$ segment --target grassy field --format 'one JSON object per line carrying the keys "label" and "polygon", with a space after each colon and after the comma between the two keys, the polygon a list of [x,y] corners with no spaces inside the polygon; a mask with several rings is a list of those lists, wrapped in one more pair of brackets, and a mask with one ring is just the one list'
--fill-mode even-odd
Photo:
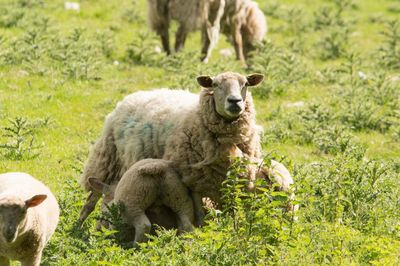
{"label": "grassy field", "polygon": [[[293,265],[400,265],[400,2],[395,0],[352,0],[313,1],[307,0],[257,1],[267,16],[269,31],[266,39],[245,70],[233,57],[222,56],[219,51],[227,48],[233,50],[227,39],[222,37],[208,64],[200,64],[200,36],[198,32],[191,34],[183,52],[169,57],[156,51],[161,45],[159,39],[146,26],[146,0],[82,0],[80,12],[64,9],[64,2],[57,0],[0,0],[0,172],[17,171],[28,172],[49,185],[59,199],[62,210],[60,225],[45,251],[43,265],[141,265],[145,264],[196,265],[268,264]],[[264,84],[253,90],[256,106],[258,123],[264,127],[263,145],[265,154],[281,160],[290,168],[296,183],[296,203],[301,204],[296,219],[280,207],[289,201],[287,196],[268,191],[259,195],[249,195],[242,192],[234,174],[240,167],[235,168],[227,178],[233,185],[225,191],[231,206],[225,206],[222,213],[210,212],[205,227],[179,237],[170,231],[160,230],[159,235],[139,250],[122,249],[111,236],[112,231],[97,232],[94,228],[99,213],[94,214],[82,229],[75,226],[85,195],[76,182],[82,171],[91,145],[100,135],[105,117],[124,96],[135,91],[161,87],[184,88],[198,92],[195,76],[202,74],[215,74],[228,70],[244,73],[259,72],[267,75]]]}

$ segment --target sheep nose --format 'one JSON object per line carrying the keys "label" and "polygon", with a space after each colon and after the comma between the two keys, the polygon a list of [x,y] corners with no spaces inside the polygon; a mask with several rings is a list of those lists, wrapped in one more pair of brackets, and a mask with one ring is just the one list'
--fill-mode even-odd
{"label": "sheep nose", "polygon": [[233,96],[229,96],[227,100],[228,102],[232,104],[236,104],[242,101],[242,99],[238,97]]}
{"label": "sheep nose", "polygon": [[16,231],[15,228],[11,227],[7,227],[4,233],[4,235],[5,239],[9,242],[12,242],[13,238],[14,239]]}

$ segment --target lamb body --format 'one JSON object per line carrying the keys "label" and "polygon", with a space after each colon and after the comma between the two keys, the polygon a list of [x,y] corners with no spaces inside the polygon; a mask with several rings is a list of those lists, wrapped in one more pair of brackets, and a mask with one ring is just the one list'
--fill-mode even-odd
{"label": "lamb body", "polygon": [[[145,158],[161,158],[171,161],[172,166],[182,178],[182,182],[191,190],[196,210],[200,209],[201,197],[208,197],[217,203],[221,202],[220,188],[230,164],[230,156],[233,150],[237,147],[250,158],[255,157],[260,157],[261,151],[260,139],[255,119],[255,112],[251,95],[247,91],[247,86],[253,86],[262,81],[262,75],[257,74],[245,77],[235,73],[227,72],[219,75],[214,78],[206,77],[200,77],[199,82],[202,86],[207,88],[198,95],[183,91],[161,89],[148,92],[137,92],[126,97],[107,118],[102,136],[94,146],[81,179],[81,183],[87,190],[91,190],[87,181],[89,177],[96,177],[108,184],[118,181],[128,168],[136,162]],[[88,213],[85,209],[89,204],[92,208],[98,198],[98,194],[92,194],[82,211],[81,222],[85,219]]]}
{"label": "lamb body", "polygon": [[0,265],[9,265],[9,259],[22,261],[22,265],[39,265],[44,247],[54,232],[58,223],[59,215],[59,208],[56,199],[49,189],[42,183],[26,173],[6,173],[0,175],[0,226],[1,230],[0,245]]}
{"label": "lamb body", "polygon": [[[162,205],[171,209],[178,219],[179,228],[183,231],[191,231],[193,228],[194,216],[193,203],[188,190],[181,181],[179,176],[168,161],[160,159],[143,159],[131,166],[122,177],[115,189],[113,202],[122,204],[122,211],[123,217],[127,223],[135,228],[135,243],[145,241],[145,234],[150,233],[151,225],[149,218],[145,212],[151,206],[158,206]],[[104,193],[108,193],[113,188],[95,178],[90,178],[89,182],[92,187],[98,191]]]}

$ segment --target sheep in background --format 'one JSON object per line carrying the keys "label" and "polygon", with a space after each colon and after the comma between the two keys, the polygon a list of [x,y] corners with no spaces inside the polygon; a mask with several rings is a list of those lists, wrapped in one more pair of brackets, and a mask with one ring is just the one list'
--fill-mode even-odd
{"label": "sheep in background", "polygon": [[1,232],[0,239],[0,265],[9,265],[9,259],[21,261],[22,265],[31,265],[36,266],[40,265],[41,258],[43,249],[55,230],[59,219],[59,208],[56,199],[49,189],[42,183],[29,175],[24,173],[8,173],[0,175],[0,228]]}
{"label": "sheep in background", "polygon": [[235,49],[237,59],[244,64],[246,59],[257,43],[262,41],[267,31],[266,18],[256,3],[250,0],[148,0],[148,18],[150,26],[161,38],[164,51],[169,55],[171,52],[169,41],[169,29],[170,21],[174,20],[178,21],[179,25],[176,35],[175,50],[177,52],[183,48],[188,33],[197,29],[202,29],[202,38],[201,61],[208,62],[212,49],[217,45],[220,29],[226,36],[230,37]]}
{"label": "sheep in background", "polygon": [[176,34],[175,51],[180,51],[183,47],[188,33],[197,29],[201,26],[208,12],[208,5],[210,0],[148,0],[148,18],[150,26],[161,38],[164,51],[169,55],[171,52],[169,41],[169,26],[171,20],[176,20],[179,25]]}
{"label": "sheep in background", "polygon": [[[223,16],[221,20],[221,32],[229,37],[234,46],[236,54],[236,58],[244,64],[249,55],[250,52],[254,50],[257,43],[260,43],[267,33],[267,25],[265,16],[258,6],[258,4],[251,0],[226,0]],[[209,35],[204,34],[208,30],[207,27],[203,27],[203,43],[202,52],[203,55],[202,60],[207,63],[210,52],[210,44]],[[217,4],[215,4],[210,6],[209,17],[212,21],[213,17],[219,18],[217,16],[212,14],[218,14],[219,8]]]}
{"label": "sheep in background", "polygon": [[[225,4],[225,0],[148,0],[148,19],[150,27],[153,30],[160,36],[164,51],[169,55],[171,52],[169,41],[169,27],[171,20],[176,20],[180,24],[176,33],[175,50],[177,52],[181,50],[185,43],[188,33],[198,29],[204,28],[207,36],[203,38],[209,42],[204,54],[209,55],[212,49],[217,44],[220,28],[220,20],[223,14]],[[209,19],[209,13],[211,4],[214,12]]]}
{"label": "sheep in background", "polygon": [[[179,176],[171,167],[170,162],[159,159],[144,159],[136,163],[125,172],[115,189],[113,203],[122,203],[122,216],[127,223],[135,228],[135,237],[134,244],[145,241],[145,234],[150,233],[151,227],[151,222],[145,212],[151,205],[162,205],[171,209],[177,217],[180,231],[193,231],[194,216],[193,203],[188,190],[181,181]],[[89,178],[88,181],[92,188],[101,193],[106,194],[114,189],[96,178]],[[169,216],[164,218],[171,219]]]}
{"label": "sheep in background", "polygon": [[[263,75],[255,74],[246,77],[236,73],[229,72],[220,74],[213,78],[206,76],[198,77],[198,83],[205,88],[199,95],[184,91],[163,89],[151,91],[133,93],[117,104],[116,109],[107,116],[104,129],[101,137],[93,147],[80,182],[87,191],[93,190],[88,183],[88,177],[95,177],[108,184],[118,181],[125,172],[137,161],[147,158],[162,158],[172,162],[172,166],[182,178],[182,182],[191,190],[196,210],[201,209],[201,197],[210,197],[214,202],[220,203],[220,188],[230,164],[230,155],[233,148],[237,147],[250,158],[259,158],[261,154],[261,148],[259,130],[255,120],[255,111],[251,95],[248,91],[248,87],[255,86],[263,80]],[[97,202],[98,193],[91,192],[87,202]],[[79,221],[83,222],[89,212],[85,210],[86,204],[81,213],[85,214]],[[196,223],[201,224],[202,218],[197,215]]]}

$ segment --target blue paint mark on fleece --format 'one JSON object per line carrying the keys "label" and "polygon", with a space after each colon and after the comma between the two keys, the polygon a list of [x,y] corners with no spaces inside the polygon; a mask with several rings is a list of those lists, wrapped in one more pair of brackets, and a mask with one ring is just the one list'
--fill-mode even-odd
{"label": "blue paint mark on fleece", "polygon": [[143,137],[152,139],[153,131],[153,125],[151,123],[147,122],[143,125],[143,127],[140,131],[140,135]]}
{"label": "blue paint mark on fleece", "polygon": [[153,135],[153,126],[151,123],[147,122],[146,122],[140,130],[139,132],[139,136],[142,148],[142,152],[146,158],[149,157],[154,157],[153,140],[154,142]]}
{"label": "blue paint mark on fleece", "polygon": [[128,116],[130,117],[127,117],[122,128],[119,133],[118,136],[120,139],[125,137],[126,133],[127,130],[133,129],[138,122],[133,116]]}

